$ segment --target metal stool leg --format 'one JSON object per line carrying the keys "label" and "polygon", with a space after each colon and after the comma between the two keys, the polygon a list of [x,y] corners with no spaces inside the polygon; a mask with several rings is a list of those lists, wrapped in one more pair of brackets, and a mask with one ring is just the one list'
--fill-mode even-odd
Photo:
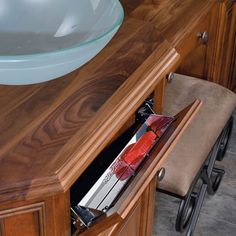
{"label": "metal stool leg", "polygon": [[176,231],[179,232],[183,232],[187,229],[195,207],[196,203],[196,195],[194,192],[190,192],[183,200],[182,198],[179,209],[177,216],[176,223]]}
{"label": "metal stool leg", "polygon": [[233,125],[233,117],[231,117],[227,123],[221,135],[221,140],[219,150],[217,156],[217,161],[222,161],[225,155],[227,148],[229,140],[231,136]]}
{"label": "metal stool leg", "polygon": [[196,204],[194,211],[190,220],[190,222],[189,227],[187,231],[186,236],[192,236],[196,226],[200,212],[205,196],[205,195],[207,191],[207,186],[208,185],[204,184],[202,185],[197,197]]}

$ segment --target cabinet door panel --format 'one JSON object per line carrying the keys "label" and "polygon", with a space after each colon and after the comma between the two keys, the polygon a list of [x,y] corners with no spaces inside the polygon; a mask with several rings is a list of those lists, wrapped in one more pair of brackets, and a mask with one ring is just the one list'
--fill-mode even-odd
{"label": "cabinet door panel", "polygon": [[11,236],[39,236],[43,235],[41,232],[40,226],[39,221],[40,223],[39,216],[37,213],[27,213],[25,214],[20,215],[4,218],[6,219],[2,220],[2,236],[6,236],[4,235]]}
{"label": "cabinet door panel", "polygon": [[13,209],[0,211],[0,216],[1,236],[41,236],[45,235],[44,232],[44,222],[43,224],[44,208],[45,208],[44,203],[38,203],[30,205],[14,208]]}
{"label": "cabinet door panel", "polygon": [[154,210],[156,187],[156,178],[155,176],[136,203],[132,210],[130,211],[129,215],[125,218],[121,224],[117,225],[112,229],[108,235],[111,236],[145,236],[151,236],[152,234],[153,218],[154,214]]}
{"label": "cabinet door panel", "polygon": [[[207,50],[208,46],[211,42],[211,37],[214,37],[209,33],[210,27],[210,15],[211,17],[210,13],[207,18],[204,19],[193,31],[191,35],[188,40],[188,44],[189,44],[186,50],[190,50],[188,54],[183,54],[182,61],[177,71],[178,73],[191,76],[198,77],[205,79],[207,79],[207,64],[208,66],[207,57]],[[208,42],[204,42],[200,40],[200,39],[198,35],[199,34],[206,32],[208,36]],[[183,48],[185,48],[187,44],[185,44]]]}
{"label": "cabinet door panel", "polygon": [[13,203],[6,203],[5,205],[1,204],[0,215],[0,236],[67,236],[71,235],[70,230],[70,225],[69,196],[68,191],[67,193],[50,197],[45,199],[40,199],[33,201],[24,201]]}
{"label": "cabinet door panel", "polygon": [[141,200],[139,200],[131,213],[127,219],[126,219],[124,224],[120,230],[117,235],[120,236],[128,236],[126,235],[132,236],[136,236],[140,235],[141,216],[142,208],[141,204]]}

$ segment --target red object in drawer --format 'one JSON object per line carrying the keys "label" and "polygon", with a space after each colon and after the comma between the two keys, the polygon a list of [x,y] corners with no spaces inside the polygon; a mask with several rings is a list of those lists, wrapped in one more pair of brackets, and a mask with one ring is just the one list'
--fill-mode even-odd
{"label": "red object in drawer", "polygon": [[117,178],[121,180],[124,180],[128,178],[133,175],[135,171],[155,144],[166,130],[170,124],[173,120],[173,117],[168,117],[156,115],[150,115],[150,116],[145,123],[136,134],[135,137],[137,141],[128,145],[123,151],[115,162],[112,168],[113,173],[115,173]]}

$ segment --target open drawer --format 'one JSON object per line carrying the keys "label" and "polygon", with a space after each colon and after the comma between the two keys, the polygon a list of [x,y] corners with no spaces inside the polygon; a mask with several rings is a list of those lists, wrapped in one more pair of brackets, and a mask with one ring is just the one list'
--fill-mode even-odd
{"label": "open drawer", "polygon": [[[201,106],[201,101],[197,100],[195,102],[176,115],[174,120],[149,153],[132,176],[119,193],[112,206],[101,215],[101,212],[94,209],[90,211],[84,208],[85,220],[93,214],[95,221],[89,223],[86,227],[83,220],[75,218],[77,216],[72,207],[72,217],[77,229],[73,231],[73,235],[97,235],[105,231],[110,233],[101,235],[117,235],[120,226],[124,231],[124,221],[129,217],[135,217],[136,214],[132,214],[135,210],[143,194],[155,178],[156,174],[161,166],[161,162],[166,158],[180,136],[191,121]],[[133,135],[135,130],[135,125],[125,132],[104,151],[97,158],[74,185],[71,189],[71,204],[73,207],[79,203],[89,191],[91,187],[95,184],[97,180],[111,164],[114,158],[120,153]],[[152,204],[150,200],[148,204]],[[155,191],[155,186],[152,190]],[[110,156],[109,153],[113,153]]]}

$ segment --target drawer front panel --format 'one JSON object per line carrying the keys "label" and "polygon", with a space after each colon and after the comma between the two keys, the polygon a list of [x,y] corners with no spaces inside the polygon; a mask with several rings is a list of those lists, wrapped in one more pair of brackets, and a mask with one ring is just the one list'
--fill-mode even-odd
{"label": "drawer front panel", "polygon": [[[202,104],[198,99],[196,102],[195,102],[178,114],[176,116],[176,120],[167,131],[158,144],[151,153],[140,169],[119,198],[113,207],[107,212],[105,217],[98,219],[96,223],[86,230],[84,229],[80,232],[78,232],[74,235],[97,235],[108,229],[113,225],[119,224],[115,230],[113,230],[111,235],[123,235],[124,231],[126,235],[131,229],[133,224],[128,222],[136,222],[135,225],[139,221],[138,217],[139,213],[138,203],[144,194],[146,190],[152,181],[156,176],[157,171],[161,168],[161,165],[163,161],[168,155],[174,146],[176,142],[182,134],[186,128],[198,111]],[[154,202],[154,199],[147,204],[147,208]],[[141,213],[147,216],[149,213],[145,214],[145,209],[142,209]],[[135,217],[131,216],[133,211],[136,211]],[[142,228],[141,224],[138,228]]]}

